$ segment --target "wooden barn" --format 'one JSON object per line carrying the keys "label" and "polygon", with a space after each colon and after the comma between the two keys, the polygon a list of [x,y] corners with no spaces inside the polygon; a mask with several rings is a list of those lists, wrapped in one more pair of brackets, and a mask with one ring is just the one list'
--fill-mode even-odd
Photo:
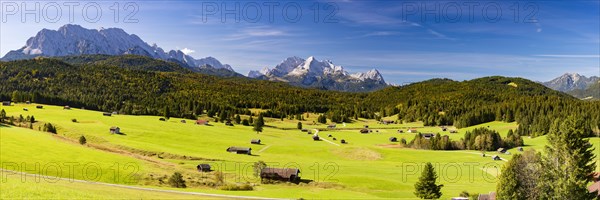
{"label": "wooden barn", "polygon": [[67,105],[62,108],[65,110],[70,110],[71,109],[70,106]]}
{"label": "wooden barn", "polygon": [[319,141],[320,140],[319,136],[315,135],[312,137],[314,141]]}
{"label": "wooden barn", "polygon": [[332,129],[336,128],[336,124],[330,124],[330,126],[329,124],[327,128]]}
{"label": "wooden barn", "polygon": [[519,152],[520,150],[522,152],[523,151],[523,147],[519,147],[517,148]]}
{"label": "wooden barn", "polygon": [[39,109],[43,109],[43,106],[41,105],[37,105],[36,108]]}
{"label": "wooden barn", "polygon": [[398,133],[403,133],[405,131],[401,130],[397,130]]}
{"label": "wooden barn", "polygon": [[166,121],[166,119],[164,118],[159,118],[160,121]]}
{"label": "wooden barn", "polygon": [[340,143],[344,144],[348,143],[344,140],[346,139],[342,139],[341,141],[340,139]]}
{"label": "wooden barn", "polygon": [[27,108],[23,108],[23,111],[28,111],[28,109]]}
{"label": "wooden barn", "polygon": [[395,137],[390,137],[389,140],[391,142],[397,142],[397,138]]}
{"label": "wooden barn", "polygon": [[120,134],[121,132],[120,133],[120,128],[115,126],[111,126],[109,130],[111,134]]}
{"label": "wooden barn", "polygon": [[458,133],[458,131],[454,129],[449,131],[451,133]]}
{"label": "wooden barn", "polygon": [[183,123],[186,123],[186,120],[182,120],[179,122]]}
{"label": "wooden barn", "polygon": [[244,154],[251,155],[251,148],[245,147],[230,147],[225,151],[238,154]]}
{"label": "wooden barn", "polygon": [[411,133],[418,133],[417,129],[413,128],[410,129],[406,132]]}
{"label": "wooden barn", "polygon": [[422,134],[423,138],[428,139],[430,139],[434,137],[435,135],[432,133],[426,133]]}
{"label": "wooden barn", "polygon": [[308,129],[302,128],[304,129],[301,129],[302,132],[308,132]]}
{"label": "wooden barn", "polygon": [[497,152],[502,153],[506,153],[507,150],[504,148],[499,148],[498,147]]}
{"label": "wooden barn", "polygon": [[497,155],[495,155],[491,157],[493,158],[491,159],[496,160],[501,160],[501,158]]}
{"label": "wooden barn", "polygon": [[224,125],[229,126],[233,126],[233,123],[230,121],[228,121],[224,123],[226,124]]}
{"label": "wooden barn", "polygon": [[441,127],[442,132],[443,131],[447,131],[447,127]]}
{"label": "wooden barn", "polygon": [[31,102],[29,101],[24,102],[27,104],[31,104]]}
{"label": "wooden barn", "polygon": [[206,120],[200,120],[200,119],[196,121],[196,124],[199,125],[207,125],[210,123]]}
{"label": "wooden barn", "polygon": [[381,123],[385,125],[394,124],[394,121],[392,120],[382,120]]}
{"label": "wooden barn", "polygon": [[112,116],[112,114],[108,112],[104,112],[103,115],[104,116]]}
{"label": "wooden barn", "polygon": [[270,168],[268,167],[261,170],[260,175],[261,179],[265,179],[283,181],[287,181],[296,183],[300,181],[300,170],[296,168]]}
{"label": "wooden barn", "polygon": [[360,130],[360,133],[365,134],[369,133],[372,131],[370,129],[364,128]]}
{"label": "wooden barn", "polygon": [[208,164],[201,164],[197,165],[197,170],[200,172],[210,172],[211,170],[211,166]]}
{"label": "wooden barn", "polygon": [[259,139],[252,139],[251,142],[251,144],[261,144],[261,140]]}
{"label": "wooden barn", "polygon": [[2,106],[11,106],[11,101],[3,101],[2,104]]}

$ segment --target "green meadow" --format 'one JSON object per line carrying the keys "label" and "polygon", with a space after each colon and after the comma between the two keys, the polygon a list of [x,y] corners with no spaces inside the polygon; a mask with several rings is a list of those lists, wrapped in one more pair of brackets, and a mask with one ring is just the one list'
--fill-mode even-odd
{"label": "green meadow", "polygon": [[[505,161],[494,161],[488,156],[483,158],[478,151],[433,151],[402,148],[396,143],[388,142],[390,137],[404,138],[409,142],[416,134],[396,132],[400,129],[417,126],[419,131],[449,135],[452,140],[459,140],[466,131],[482,126],[499,131],[504,136],[508,130],[518,127],[515,123],[492,122],[462,129],[455,133],[444,132],[438,127],[424,127],[419,123],[384,125],[372,120],[360,119],[345,126],[338,124],[336,130],[323,130],[318,133],[323,141],[313,141],[310,134],[296,130],[297,120],[266,119],[266,128],[259,134],[252,131],[252,127],[239,125],[229,126],[210,120],[210,126],[196,125],[194,121],[172,118],[167,121],[159,121],[159,116],[135,116],[123,115],[103,116],[101,112],[78,109],[65,110],[61,107],[45,105],[43,109],[36,109],[34,104],[16,104],[12,106],[4,106],[8,116],[35,116],[37,121],[32,129],[17,127],[0,126],[0,161],[4,169],[83,180],[183,191],[262,197],[289,198],[330,198],[353,199],[359,198],[374,199],[380,198],[415,199],[414,184],[420,175],[420,167],[426,162],[433,163],[439,177],[438,181],[444,185],[442,200],[457,196],[462,191],[473,193],[487,193],[495,190],[497,175]],[[190,196],[134,190],[89,184],[60,181],[56,183],[21,181],[18,176],[3,177],[2,184],[2,198],[65,198],[74,197],[103,199],[108,198],[194,198]],[[294,167],[300,169],[303,183],[263,184],[252,174],[252,163],[262,160],[272,167]],[[255,185],[253,191],[224,191],[200,183],[209,182],[215,172],[203,173],[196,171],[196,164],[209,163],[215,170],[224,172],[226,183],[249,183]],[[184,173],[184,178],[190,183],[186,189],[175,189],[161,182],[160,177],[170,176],[175,171]],[[542,150],[546,141],[545,137],[525,138],[525,148]],[[312,124],[318,114],[310,114],[302,124],[307,129],[325,129],[327,124]],[[252,155],[241,155],[225,152],[229,146],[252,147]],[[56,135],[37,130],[45,123],[51,123],[59,128]],[[360,134],[358,129],[367,125],[375,131],[368,134]],[[112,126],[119,126],[124,134],[111,134],[108,129]],[[77,141],[80,136],[86,136],[88,144],[80,145]],[[262,145],[250,145],[250,139],[262,139]],[[599,151],[598,137],[591,140]],[[347,140],[348,144],[340,144],[341,139]],[[514,149],[510,149],[510,154],[519,153]],[[510,155],[499,155],[503,158],[510,159]]]}

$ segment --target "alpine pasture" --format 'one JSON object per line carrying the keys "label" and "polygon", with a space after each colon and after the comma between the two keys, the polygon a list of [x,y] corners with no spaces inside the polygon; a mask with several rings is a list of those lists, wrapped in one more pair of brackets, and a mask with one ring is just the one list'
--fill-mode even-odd
{"label": "alpine pasture", "polygon": [[[382,125],[373,120],[360,119],[346,125],[338,124],[336,129],[327,130],[327,124],[312,124],[317,114],[309,113],[306,120],[301,122],[312,134],[295,129],[298,121],[265,118],[266,128],[258,135],[251,127],[238,124],[227,126],[208,118],[209,125],[196,125],[194,121],[176,118],[160,121],[158,116],[139,116],[121,115],[103,116],[102,112],[74,108],[67,110],[59,106],[44,105],[42,109],[36,109],[36,104],[16,104],[2,107],[10,117],[35,116],[37,122],[33,124],[33,129],[10,126],[0,126],[0,140],[2,169],[100,182],[181,191],[260,197],[283,198],[365,198],[369,199],[384,198],[416,199],[414,185],[420,175],[420,167],[427,162],[432,162],[439,176],[438,182],[444,184],[442,200],[457,196],[463,191],[471,193],[487,193],[496,189],[496,177],[504,162],[490,159],[497,152],[487,152],[484,158],[479,151],[440,151],[418,150],[400,147],[399,142],[389,142],[389,137],[411,141],[416,134],[405,132],[408,127],[417,127],[420,132],[448,134],[454,141],[460,139],[466,130],[483,126],[499,131],[504,137],[508,130],[517,128],[516,123],[492,122],[462,129],[455,133],[444,131],[439,127],[425,127],[420,123]],[[73,195],[97,198],[194,198],[186,195],[134,190],[60,181],[54,184],[44,180],[34,183],[22,182],[19,175],[3,172],[2,190],[28,198],[62,198]],[[253,174],[253,162],[264,161],[271,167],[291,167],[300,169],[302,181],[298,184],[289,183],[263,184]],[[210,186],[215,174],[223,171],[226,184],[250,184],[254,186],[252,191],[235,191],[221,190]],[[166,181],[175,172],[182,172],[188,188],[170,188]],[[525,148],[544,149],[545,137],[525,138]],[[252,155],[243,155],[226,152],[227,147],[252,147]],[[51,123],[57,127],[57,135],[38,130],[45,123]],[[209,163],[214,171],[206,173],[196,171],[196,164]],[[32,187],[41,188],[50,191],[60,188],[60,192],[39,192],[31,195]],[[320,129],[319,134],[321,141],[312,141],[313,129]],[[120,127],[122,134],[111,134],[108,129],[113,126]],[[365,124],[374,131],[367,134],[358,133]],[[83,135],[87,140],[87,144],[81,146],[77,141]],[[592,141],[598,151],[600,141],[595,137]],[[260,139],[262,144],[250,144],[251,139]],[[501,154],[500,158],[509,159],[511,155]],[[517,149],[509,149],[510,154],[518,153]],[[74,166],[72,175],[67,165]],[[343,138],[348,144],[341,144]],[[40,165],[39,170],[34,167]]]}

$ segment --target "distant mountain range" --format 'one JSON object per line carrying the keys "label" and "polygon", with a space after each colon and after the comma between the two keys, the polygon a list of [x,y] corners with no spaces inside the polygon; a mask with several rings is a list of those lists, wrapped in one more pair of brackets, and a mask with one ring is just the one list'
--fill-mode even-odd
{"label": "distant mountain range", "polygon": [[600,79],[599,77],[595,76],[588,77],[580,75],[576,73],[566,73],[558,77],[547,82],[543,82],[542,84],[552,89],[564,92],[566,92],[578,89],[583,90],[587,88],[591,85],[598,82]]}
{"label": "distant mountain range", "polygon": [[200,59],[196,59],[186,54],[179,50],[171,50],[167,52],[155,44],[149,45],[136,35],[127,33],[123,30],[118,28],[98,29],[87,29],[77,25],[68,24],[61,27],[57,30],[52,30],[44,29],[38,32],[35,36],[28,39],[25,46],[19,49],[8,52],[1,60],[7,61],[33,58],[38,56],[53,57],[58,57],[84,55],[140,55],[162,60],[175,62],[196,71],[202,71],[198,68],[209,66],[215,69],[224,69],[234,72],[233,68],[229,65],[220,63],[217,59],[210,57]]}
{"label": "distant mountain range", "polygon": [[380,89],[387,86],[381,74],[375,68],[365,73],[360,73],[350,74],[341,66],[334,65],[332,61],[328,60],[320,61],[311,56],[310,58],[304,59],[297,57],[290,57],[284,60],[272,69],[266,68],[260,71],[250,71],[248,77],[268,80],[288,82],[293,85],[305,87],[314,87],[333,90],[350,91],[368,91]]}
{"label": "distant mountain range", "polygon": [[[176,63],[196,72],[213,75],[231,77],[241,77],[244,76],[234,71],[233,67],[227,64],[223,64],[215,58],[211,57],[196,59],[178,50],[166,51],[154,44],[150,45],[134,34],[130,34],[119,28],[86,29],[78,25],[67,24],[56,30],[43,29],[34,36],[28,39],[25,46],[19,49],[8,52],[1,60],[6,61],[29,59],[40,56],[45,57],[63,57],[85,55],[139,55]],[[261,71],[251,71],[247,77],[267,80],[288,82],[293,85],[305,87],[314,87],[328,90],[349,91],[370,91],[380,89],[387,86],[381,74],[375,69],[362,73],[350,74],[341,66],[336,66],[330,60],[320,61],[311,56],[307,60],[291,56],[272,69],[265,68]]]}

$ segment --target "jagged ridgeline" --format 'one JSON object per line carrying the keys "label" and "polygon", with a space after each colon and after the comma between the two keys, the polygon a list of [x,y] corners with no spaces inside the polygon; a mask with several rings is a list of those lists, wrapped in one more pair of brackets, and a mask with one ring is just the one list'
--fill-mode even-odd
{"label": "jagged ridgeline", "polygon": [[600,124],[600,101],[582,101],[563,93],[552,90],[540,84],[522,78],[487,77],[461,82],[444,79],[434,79],[399,87],[390,87],[370,93],[348,93],[295,87],[285,83],[234,77],[226,78],[196,73],[175,63],[138,56],[75,56],[56,58],[41,58],[0,63],[0,99],[5,100],[28,101],[106,111],[117,111],[121,113],[139,115],[163,115],[167,106],[172,116],[191,118],[204,113],[226,111],[229,115],[249,113],[249,108],[259,108],[267,110],[266,115],[272,117],[285,117],[306,112],[326,113],[327,118],[340,122],[361,118],[377,118],[396,115],[399,121],[422,121],[427,125],[452,125],[464,127],[495,120],[519,122],[521,135],[546,133],[552,122],[570,115],[575,115],[587,120],[586,129],[592,129]]}

